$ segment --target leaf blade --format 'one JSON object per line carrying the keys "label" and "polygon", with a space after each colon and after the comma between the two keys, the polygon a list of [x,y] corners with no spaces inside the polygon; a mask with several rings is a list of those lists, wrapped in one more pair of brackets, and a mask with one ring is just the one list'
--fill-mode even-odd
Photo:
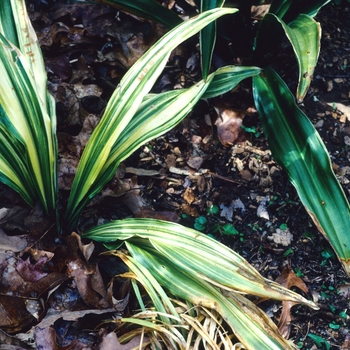
{"label": "leaf blade", "polygon": [[271,68],[267,68],[262,75],[253,77],[253,92],[256,105],[274,158],[286,170],[290,180],[296,189],[302,202],[318,229],[328,240],[337,254],[339,259],[347,273],[350,274],[350,237],[348,233],[350,222],[350,207],[343,191],[333,172],[327,151],[318,133],[305,115],[296,105],[292,95],[285,83]]}

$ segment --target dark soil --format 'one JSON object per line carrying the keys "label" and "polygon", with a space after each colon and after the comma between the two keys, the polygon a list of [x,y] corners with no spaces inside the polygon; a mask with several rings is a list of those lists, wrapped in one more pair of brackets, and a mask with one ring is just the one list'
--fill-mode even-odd
{"label": "dark soil", "polygon": [[[299,306],[293,307],[290,338],[303,349],[327,349],[326,345],[317,345],[310,334],[319,336],[331,345],[331,349],[350,349],[350,282],[325,238],[318,232],[299,200],[295,190],[282,169],[273,160],[256,113],[247,113],[247,108],[254,108],[250,82],[246,81],[227,96],[208,102],[201,101],[193,112],[174,130],[144,146],[124,163],[119,172],[120,181],[128,185],[127,192],[111,187],[84,212],[79,229],[83,231],[95,223],[132,216],[164,218],[199,229],[231,247],[243,256],[266,277],[275,280],[288,266],[304,281],[309,291],[307,297],[318,303],[321,310],[315,311]],[[45,56],[49,77],[49,87],[57,99],[60,140],[79,135],[84,121],[88,115],[101,113],[111,93],[124,73],[149,45],[153,43],[164,31],[162,27],[143,22],[105,6],[98,6],[84,11],[79,7],[55,6],[53,9],[40,2],[31,5],[31,14]],[[350,51],[350,8],[344,0],[342,6],[328,5],[317,16],[323,31],[321,51],[311,88],[301,106],[318,130],[328,149],[335,173],[350,199],[350,110],[342,107],[350,105],[350,73],[348,64]],[[195,42],[190,42],[177,50],[155,88],[158,92],[178,85],[190,83],[200,74]],[[244,117],[243,124],[252,131],[240,136],[242,141],[225,148],[219,140],[215,123],[217,116],[216,110],[232,110]],[[259,305],[278,323],[281,310],[281,303],[266,301]],[[290,58],[290,69],[281,76],[291,85],[295,80],[295,62]],[[63,181],[69,189],[70,175],[62,174]],[[117,15],[122,25],[112,27]],[[278,241],[282,231],[286,241]],[[66,285],[66,293],[75,290]],[[81,27],[88,28],[87,33],[82,32]]]}

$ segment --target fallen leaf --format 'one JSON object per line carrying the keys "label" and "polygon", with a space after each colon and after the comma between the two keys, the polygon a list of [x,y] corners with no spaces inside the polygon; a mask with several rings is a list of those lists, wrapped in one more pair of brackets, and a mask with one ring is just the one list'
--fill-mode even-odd
{"label": "fallen leaf", "polygon": [[47,276],[47,273],[42,270],[43,267],[48,260],[48,258],[44,256],[43,256],[34,264],[32,264],[29,256],[25,261],[18,257],[18,263],[17,261],[16,269],[19,273],[23,279],[25,281],[32,282],[37,281],[41,279],[46,276]]}
{"label": "fallen leaf", "polygon": [[195,196],[193,190],[189,187],[187,187],[183,195],[184,199],[187,203],[187,204],[191,205],[194,201],[195,200]]}
{"label": "fallen leaf", "polygon": [[63,350],[81,350],[86,349],[86,344],[83,343],[76,339],[75,339],[68,345],[63,347],[58,345],[56,341],[56,331],[51,327],[44,328],[36,327],[35,332],[35,343],[37,349]]}
{"label": "fallen leaf", "polygon": [[77,240],[80,251],[83,253],[84,257],[86,260],[87,261],[89,260],[95,248],[94,244],[92,241],[88,244],[84,245],[81,240],[81,236],[74,232],[73,231],[72,236]]}
{"label": "fallen leaf", "polygon": [[251,9],[251,16],[253,19],[260,20],[268,13],[270,6],[270,4],[264,4],[262,5],[252,6]]}
{"label": "fallen leaf", "polygon": [[[297,304],[296,302],[286,301],[282,301],[282,310],[278,325],[278,329],[284,338],[288,339],[290,334],[291,328],[291,323],[293,319],[290,311],[293,306]],[[286,288],[291,289],[292,287],[296,287],[303,291],[304,293],[308,293],[308,289],[307,287],[301,278],[296,276],[296,274],[292,271],[290,267],[283,270],[279,277],[277,277],[276,281]]]}
{"label": "fallen leaf", "polygon": [[217,129],[218,137],[222,145],[226,147],[230,147],[236,143],[244,141],[246,138],[246,132],[241,128],[243,121],[244,116],[247,114],[246,111],[229,109],[225,108],[219,108],[215,107],[216,112],[218,113],[218,117],[215,123]]}
{"label": "fallen leaf", "polygon": [[190,157],[187,161],[187,165],[196,170],[199,170],[202,165],[204,161],[204,158],[199,156],[192,156],[194,157]]}
{"label": "fallen leaf", "polygon": [[115,332],[106,333],[108,332],[104,329],[100,334],[101,338],[101,342],[98,347],[97,349],[100,350],[119,350],[144,349],[146,345],[149,341],[149,338],[146,336],[136,335],[128,342],[124,344],[120,344],[116,334]]}
{"label": "fallen leaf", "polygon": [[293,239],[293,236],[288,228],[282,230],[282,229],[277,228],[275,233],[272,233],[272,235],[267,237],[268,239],[272,241],[276,244],[279,244],[286,247],[290,245]]}
{"label": "fallen leaf", "polygon": [[345,115],[348,121],[350,121],[350,106],[347,106],[341,103],[326,103],[330,106],[337,109]]}
{"label": "fallen leaf", "polygon": [[0,249],[0,263],[4,260],[10,256],[15,252],[19,252],[23,250],[27,247],[27,242],[28,244],[26,237],[20,236],[8,236],[1,228],[0,231],[0,240],[1,244]]}

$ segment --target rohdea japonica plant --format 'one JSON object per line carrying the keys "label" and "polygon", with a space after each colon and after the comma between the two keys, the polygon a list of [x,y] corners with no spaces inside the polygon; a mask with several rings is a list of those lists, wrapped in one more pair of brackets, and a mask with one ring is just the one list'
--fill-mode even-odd
{"label": "rohdea japonica plant", "polygon": [[[258,1],[246,0],[195,0],[200,11],[221,7],[223,5],[229,7],[237,7],[239,11],[212,22],[200,31],[201,60],[203,79],[207,78],[210,71],[211,60],[217,34],[216,23],[229,18],[230,27],[239,29],[239,39],[230,36],[228,29],[221,30],[231,43],[234,50],[244,53],[247,62],[261,68],[261,72],[253,76],[253,93],[256,106],[262,123],[263,129],[274,158],[286,171],[291,182],[295,187],[302,202],[317,228],[331,244],[346,273],[350,276],[350,208],[349,203],[332,169],[327,150],[315,128],[296,103],[293,95],[282,79],[270,66],[271,60],[281,48],[281,43],[287,40],[292,48],[298,65],[299,75],[296,94],[296,99],[300,104],[307,93],[317,61],[320,49],[321,27],[313,18],[321,7],[331,0],[272,0],[268,11],[259,22],[255,33],[251,23],[250,7]],[[133,1],[133,8],[127,6],[123,0],[102,0],[131,12],[137,8],[138,15],[160,21],[166,25],[177,25],[177,20],[172,12],[160,6],[155,5],[153,0],[146,1],[154,6],[150,12],[144,1]],[[240,48],[245,39],[244,50]]]}
{"label": "rohdea japonica plant", "polygon": [[[254,96],[268,137],[278,123],[270,120],[280,120],[274,154],[282,147],[279,135],[284,135],[285,148],[278,159],[286,168],[303,201],[310,200],[311,204],[321,200],[328,204],[315,213],[312,204],[307,207],[324,232],[334,214],[327,210],[333,204],[324,196],[331,180],[326,180],[315,198],[314,189],[300,187],[297,176],[307,177],[312,186],[317,187],[319,177],[309,177],[328,166],[329,160],[317,152],[326,152],[317,134],[297,106],[288,89],[275,72],[268,68],[227,66],[210,72],[211,53],[216,34],[215,21],[222,16],[236,13],[236,8],[214,8],[224,2],[215,2],[214,6],[203,1],[201,14],[174,27],[142,56],[123,77],[108,103],[99,123],[85,148],[72,186],[65,212],[61,219],[58,210],[56,117],[54,100],[47,91],[45,67],[35,33],[27,16],[24,0],[1,0],[0,6],[0,180],[18,192],[30,206],[41,202],[47,214],[56,214],[58,229],[68,233],[75,228],[81,212],[90,200],[112,179],[119,164],[144,143],[169,131],[188,114],[200,98],[212,98],[231,90],[244,79],[253,77]],[[122,260],[130,270],[122,276],[130,279],[141,310],[139,314],[118,321],[140,326],[123,335],[125,341],[145,330],[155,348],[186,349],[203,347],[208,349],[233,348],[233,334],[249,349],[291,349],[296,347],[293,343],[282,338],[273,322],[243,294],[291,301],[318,308],[313,302],[263,277],[241,257],[229,248],[197,231],[172,223],[148,219],[127,219],[113,222],[89,230],[84,237],[103,242],[111,254]],[[202,30],[200,37],[201,48],[207,53],[202,56],[203,79],[189,88],[150,95],[150,90],[165,66],[172,50],[182,42]],[[288,1],[278,1],[284,11],[277,9],[271,17],[290,37],[298,58],[303,59],[305,47],[300,43],[301,31],[306,23],[311,25],[311,34],[318,27],[307,13],[285,25],[282,19],[289,12]],[[317,41],[309,56],[313,57],[312,66],[317,60],[319,35],[310,40]],[[300,76],[301,97],[307,89],[304,71]],[[333,235],[341,237],[344,222],[337,220],[339,226]],[[134,1],[138,10],[149,1]],[[342,193],[336,181],[332,191]],[[300,124],[293,129],[293,121],[297,116]],[[347,208],[344,200],[341,205]]]}

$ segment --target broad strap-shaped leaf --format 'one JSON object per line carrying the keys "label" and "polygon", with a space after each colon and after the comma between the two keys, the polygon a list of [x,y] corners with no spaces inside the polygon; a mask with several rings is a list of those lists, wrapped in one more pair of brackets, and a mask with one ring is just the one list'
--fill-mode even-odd
{"label": "broad strap-shaped leaf", "polygon": [[228,247],[209,237],[199,232],[175,223],[150,219],[126,219],[109,223],[90,230],[83,236],[104,243],[129,240],[134,237],[139,237],[149,240],[156,249],[164,256],[174,260],[183,269],[192,272],[211,283],[226,289],[282,300],[291,300],[317,308],[315,304],[274,282],[264,278],[243,258]]}
{"label": "broad strap-shaped leaf", "polygon": [[350,207],[345,195],[333,172],[327,151],[317,131],[303,112],[298,108],[290,91],[284,82],[271,68],[267,68],[261,75],[253,77],[253,90],[255,102],[261,119],[264,131],[274,158],[286,171],[290,180],[295,187],[302,202],[318,229],[328,240],[336,252],[348,275],[350,275],[350,237],[349,233],[350,221]]}
{"label": "broad strap-shaped leaf", "polygon": [[68,229],[73,229],[75,220],[81,211],[89,201],[91,197],[99,193],[103,187],[114,175],[119,164],[145,143],[160,136],[169,131],[179,123],[193,108],[200,98],[216,97],[232,89],[240,82],[244,79],[260,73],[262,69],[255,67],[244,67],[228,66],[219,69],[213,73],[204,81],[200,81],[190,88],[171,91],[160,94],[147,95],[129,124],[125,128],[113,146],[107,161],[90,189],[90,196],[83,199],[77,208],[75,218],[71,217],[71,225]]}
{"label": "broad strap-shaped leaf", "polygon": [[171,11],[154,0],[97,0],[99,2],[111,5],[121,9],[125,11],[143,18],[149,19],[149,20],[161,23],[168,27],[172,28],[176,26],[182,22],[181,18]]}
{"label": "broad strap-shaped leaf", "polygon": [[[269,350],[276,349],[296,349],[296,346],[286,340],[280,335],[276,326],[267,315],[262,312],[258,307],[249,300],[238,293],[223,293],[209,283],[201,279],[195,270],[185,270],[174,261],[164,256],[158,251],[145,244],[135,244],[126,242],[127,247],[133,258],[134,266],[144,267],[152,276],[155,280],[173,295],[183,300],[189,301],[196,306],[199,305],[209,309],[215,309],[219,314],[223,316],[228,325],[240,341],[244,344],[247,349],[264,349]],[[129,258],[123,254],[116,254],[131,268],[134,273],[137,273],[129,263]]]}
{"label": "broad strap-shaped leaf", "polygon": [[36,201],[40,199],[47,213],[55,208],[57,192],[56,175],[57,144],[55,135],[56,123],[53,98],[48,93],[46,87],[46,72],[36,36],[28,18],[24,1],[20,0],[5,0],[0,3],[0,112],[1,117],[0,140],[1,153],[0,158],[0,179],[20,193],[30,205],[34,205]]}
{"label": "broad strap-shaped leaf", "polygon": [[272,0],[269,12],[276,15],[279,18],[284,20],[284,22],[288,23],[292,21],[297,18],[300,14],[306,14],[313,17],[317,14],[321,7],[322,7],[332,0],[306,0],[308,1],[302,0]]}
{"label": "broad strap-shaped leaf", "polygon": [[[272,47],[276,45],[276,41],[281,41],[284,34],[290,42],[294,51],[298,63],[299,73],[299,77],[297,91],[296,95],[299,102],[301,102],[305,96],[309,87],[319,55],[320,47],[321,29],[319,23],[312,19],[310,16],[301,14],[293,21],[287,24],[277,16],[273,14],[266,14],[261,22],[257,36],[257,52],[260,56],[264,56],[264,53],[269,53]],[[272,35],[275,37],[274,41],[270,40]]]}
{"label": "broad strap-shaped leaf", "polygon": [[[203,79],[206,79],[209,74],[211,65],[213,51],[215,46],[216,38],[216,20],[203,28],[200,32],[200,52],[202,75]],[[216,8],[220,8],[223,4],[225,0],[201,0],[200,12],[205,12],[203,11],[211,10]]]}
{"label": "broad strap-shaped leaf", "polygon": [[252,66],[226,66],[219,69],[213,73],[213,78],[210,83],[203,95],[202,98],[212,98],[217,97],[223,94],[232,90],[243,80],[257,75],[261,72],[261,68]]}
{"label": "broad strap-shaped leaf", "polygon": [[148,93],[163,69],[172,50],[183,41],[200,31],[204,26],[221,16],[236,11],[233,9],[215,9],[201,14],[181,24],[169,32],[147,51],[132,67],[125,75],[109,101],[101,120],[91,136],[81,158],[73,184],[67,207],[65,218],[65,223],[70,229],[74,223],[81,208],[81,204],[95,195],[91,188],[100,186],[98,179],[101,175],[109,160],[113,146],[117,141],[123,131],[130,122],[141,104],[143,99]]}

